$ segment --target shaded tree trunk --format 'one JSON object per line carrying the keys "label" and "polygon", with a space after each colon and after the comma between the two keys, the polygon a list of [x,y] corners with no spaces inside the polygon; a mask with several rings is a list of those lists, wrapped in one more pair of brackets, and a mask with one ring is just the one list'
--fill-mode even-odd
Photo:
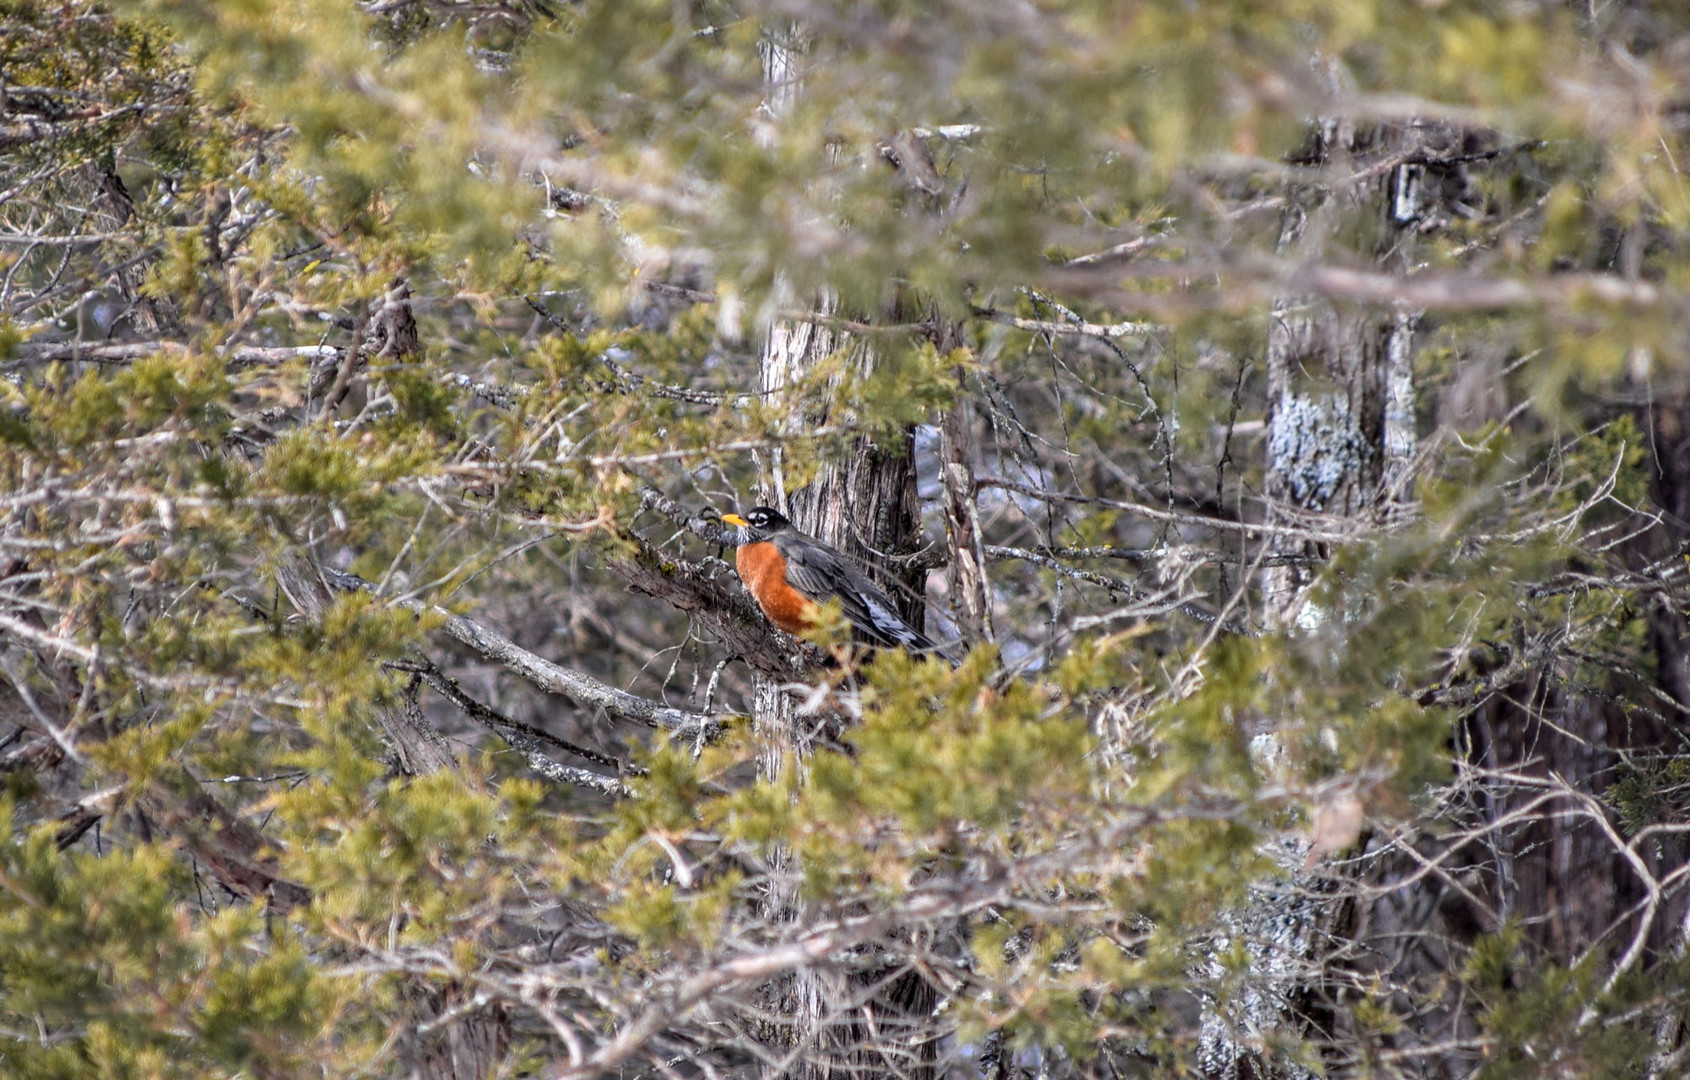
{"label": "shaded tree trunk", "polygon": [[[1315,296],[1283,297],[1274,303],[1265,349],[1268,406],[1267,517],[1269,524],[1315,526],[1322,532],[1362,531],[1376,524],[1402,494],[1416,444],[1413,340],[1419,317],[1413,312],[1340,308]],[[1226,935],[1241,938],[1251,957],[1251,977],[1233,1008],[1205,1010],[1200,1058],[1206,1074],[1231,1080],[1270,1075],[1307,1075],[1301,1068],[1285,1070],[1249,1047],[1278,1030],[1295,1030],[1318,1042],[1328,1038],[1341,1013],[1337,991],[1322,985],[1327,953],[1337,953],[1355,928],[1352,895],[1328,875],[1306,872],[1307,840],[1287,834],[1270,841],[1287,877],[1258,888],[1249,907],[1226,918]],[[1280,253],[1313,264],[1322,260],[1324,241],[1350,218],[1373,223],[1380,264],[1397,272],[1408,265],[1411,224],[1423,214],[1417,164],[1399,164],[1369,181],[1291,206],[1281,226]],[[1262,571],[1263,622],[1290,634],[1314,629],[1342,615],[1313,608],[1306,587],[1314,580],[1316,560],[1288,558]],[[1416,126],[1361,132],[1347,122],[1328,122],[1318,133],[1310,155],[1318,164],[1348,168],[1362,157],[1376,161],[1420,145],[1424,132]],[[1267,717],[1261,730],[1247,733],[1265,771],[1279,767],[1278,718]],[[1324,546],[1286,533],[1272,534],[1268,549],[1275,556],[1324,556]]]}
{"label": "shaded tree trunk", "polygon": [[[931,1052],[925,1030],[935,999],[930,985],[917,974],[887,969],[865,951],[858,970],[848,975],[833,968],[799,970],[774,982],[768,989],[768,1004],[775,1017],[764,1036],[794,1062],[769,1074],[813,1078],[872,1075],[931,1076]],[[810,484],[791,492],[785,488],[778,449],[764,497],[784,511],[799,528],[827,542],[858,562],[895,598],[919,597],[911,576],[890,571],[885,556],[907,554],[920,545],[912,434],[906,432],[902,446],[888,449],[860,437],[846,459],[824,464]],[[754,720],[764,746],[763,771],[770,777],[789,767],[803,769],[827,721],[796,710],[787,684],[760,674],[756,684]],[[763,389],[780,400],[816,362],[845,345],[833,332],[814,324],[778,325],[771,334],[762,359]],[[796,894],[802,868],[786,853],[770,878],[776,883],[766,901],[767,915],[778,920],[803,920],[805,907]],[[829,418],[788,410],[795,428],[826,424]],[[874,363],[872,353],[858,345],[855,362],[866,368]],[[919,626],[921,612],[905,610]]]}
{"label": "shaded tree trunk", "polygon": [[[870,1075],[918,1077],[932,1075],[928,1017],[937,998],[923,977],[879,964],[866,949],[851,975],[832,968],[798,970],[769,986],[767,1002],[774,1016],[763,1036],[793,1062],[768,1074],[814,1078]],[[920,542],[912,435],[906,432],[903,446],[888,450],[862,437],[846,459],[824,465],[812,482],[792,492],[784,488],[778,455],[764,497],[782,509],[799,528],[829,543],[860,563],[892,596],[920,598],[909,579],[887,570],[886,555],[909,554]],[[763,772],[770,777],[787,768],[805,769],[805,760],[825,733],[826,718],[796,710],[787,684],[760,674],[756,684],[754,720],[764,747]],[[841,345],[833,333],[812,324],[776,327],[763,354],[763,389],[777,395],[794,385],[801,373]],[[770,878],[776,883],[765,902],[770,919],[803,920],[805,906],[796,893],[802,870],[794,856],[785,853]],[[792,413],[795,426],[825,423],[827,418]],[[859,347],[856,362],[871,366],[873,354]],[[920,611],[910,612],[919,626]]]}
{"label": "shaded tree trunk", "polygon": [[[968,396],[962,392],[964,376],[958,372],[959,390],[957,401],[940,419],[940,474],[944,503],[948,573],[948,595],[962,634],[964,647],[995,639],[990,590],[987,577],[983,530],[979,513],[975,474],[970,458],[973,448],[973,427]],[[961,327],[935,312],[930,315],[935,345],[942,354],[962,346]]]}
{"label": "shaded tree trunk", "polygon": [[[849,975],[835,967],[801,969],[774,981],[765,992],[771,1016],[762,1035],[786,1063],[765,1069],[765,1075],[806,1078],[932,1075],[933,1045],[926,1033],[936,997],[930,984],[918,974],[876,962],[871,950],[864,950]],[[921,571],[896,571],[886,557],[910,553],[920,545],[920,527],[912,433],[906,430],[899,446],[883,447],[867,437],[858,438],[846,458],[824,462],[808,485],[788,490],[781,448],[774,449],[759,496],[785,513],[798,528],[834,546],[861,566],[898,601],[915,626],[921,625]],[[790,434],[797,436],[841,418],[806,411],[795,392],[818,362],[845,347],[853,351],[854,363],[865,372],[875,362],[870,348],[814,321],[773,325],[761,359],[761,387],[771,400],[784,403]],[[788,767],[802,769],[826,727],[824,719],[797,711],[787,685],[759,674],[754,689],[754,722],[763,745],[763,775],[773,777]],[[774,111],[781,112],[798,87],[799,34],[795,31],[764,43],[764,65]],[[796,889],[802,873],[794,855],[782,852],[772,870],[765,911],[772,920],[798,921],[806,916]],[[831,313],[836,302],[824,296],[814,306]]]}

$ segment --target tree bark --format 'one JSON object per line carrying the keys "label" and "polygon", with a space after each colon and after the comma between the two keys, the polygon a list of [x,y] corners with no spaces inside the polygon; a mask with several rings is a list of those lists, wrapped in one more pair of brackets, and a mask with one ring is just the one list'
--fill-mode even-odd
{"label": "tree bark", "polygon": [[[1379,521],[1406,485],[1416,444],[1413,339],[1419,316],[1407,310],[1345,309],[1312,295],[1276,300],[1266,342],[1268,456],[1266,486],[1269,523],[1290,526],[1320,522],[1322,532],[1340,531],[1350,522],[1358,533]],[[1252,978],[1232,1010],[1206,1009],[1199,1057],[1207,1075],[1229,1080],[1272,1075],[1306,1075],[1302,1068],[1282,1068],[1248,1047],[1276,1029],[1297,1029],[1317,1041],[1330,1034],[1336,1018],[1332,992],[1321,986],[1324,958],[1353,933],[1354,906],[1328,875],[1312,875],[1303,868],[1309,844],[1300,836],[1284,835],[1270,841],[1287,879],[1258,888],[1249,907],[1226,918],[1225,934],[1242,938],[1252,959]],[[1405,172],[1421,167],[1402,163],[1369,182],[1301,204],[1294,200],[1281,226],[1280,250],[1317,264],[1340,215],[1359,215],[1376,223],[1377,258],[1388,267],[1405,268],[1410,254],[1409,226],[1421,215],[1419,181]],[[1264,623],[1292,635],[1342,616],[1313,607],[1306,591],[1318,563],[1294,557],[1325,555],[1318,544],[1285,532],[1274,533],[1269,550],[1284,560],[1263,570]],[[1324,165],[1400,154],[1423,137],[1417,125],[1363,132],[1347,122],[1329,122],[1317,134],[1311,157]],[[1265,771],[1279,767],[1278,735],[1271,717],[1251,741]]]}
{"label": "tree bark", "polygon": [[[925,1032],[935,998],[929,984],[916,973],[892,974],[872,960],[872,949],[863,949],[857,970],[802,969],[773,982],[766,996],[775,1020],[766,1026],[764,1037],[785,1054],[797,1054],[795,1064],[767,1074],[807,1078],[932,1075],[930,1041]],[[886,556],[910,553],[920,539],[912,434],[906,431],[902,446],[888,450],[865,437],[858,439],[845,459],[824,464],[812,482],[792,492],[785,489],[778,451],[763,497],[784,511],[797,527],[831,544],[855,560],[894,597],[916,599],[904,612],[920,626],[919,596],[910,575],[887,569]],[[822,732],[819,719],[795,711],[787,681],[759,674],[756,681],[754,719],[763,747],[762,771],[770,778],[789,768],[802,769]],[[762,359],[763,389],[777,396],[798,383],[802,373],[846,343],[831,331],[808,323],[775,327]],[[805,918],[804,904],[796,895],[802,867],[787,853],[773,864],[766,913],[772,920],[795,921]],[[794,426],[826,423],[828,419],[792,411]],[[871,351],[855,345],[855,361],[866,369],[874,363]]]}
{"label": "tree bark", "polygon": [[[964,391],[964,374],[958,371],[958,401],[940,417],[940,469],[946,524],[946,551],[948,566],[948,595],[966,646],[995,639],[983,533],[979,517],[975,472],[971,459],[973,444],[969,400]],[[960,326],[933,310],[928,319],[935,347],[945,355],[963,344]]]}
{"label": "tree bark", "polygon": [[[769,984],[765,995],[772,1017],[762,1036],[793,1064],[764,1070],[765,1075],[819,1080],[870,1075],[932,1077],[933,1042],[925,1033],[936,998],[931,984],[914,972],[893,973],[873,960],[873,946],[862,948],[850,972],[831,967],[800,969]],[[853,559],[897,601],[914,626],[922,625],[922,571],[897,571],[889,558],[915,551],[920,539],[919,503],[915,484],[913,431],[906,431],[897,446],[882,446],[866,436],[857,438],[847,456],[823,462],[812,480],[801,488],[788,490],[782,450],[774,449],[759,495],[804,530]],[[854,364],[865,373],[875,360],[867,345],[816,321],[775,323],[761,355],[761,389],[774,401],[788,400],[820,360],[848,348]],[[754,689],[754,722],[764,749],[761,768],[771,778],[788,768],[802,769],[823,731],[821,722],[794,709],[787,682],[759,674]],[[771,108],[778,116],[797,92],[802,44],[797,30],[764,43],[765,76],[771,87]],[[790,853],[781,853],[771,867],[765,914],[773,921],[803,921],[806,907],[796,893],[802,869]],[[793,400],[785,409],[789,434],[798,435],[841,418],[814,413]],[[813,307],[826,314],[838,306],[834,297],[822,296]]]}

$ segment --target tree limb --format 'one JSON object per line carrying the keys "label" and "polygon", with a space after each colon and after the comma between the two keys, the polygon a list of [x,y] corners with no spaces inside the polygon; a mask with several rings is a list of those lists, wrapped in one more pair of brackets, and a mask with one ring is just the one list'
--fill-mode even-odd
{"label": "tree limb", "polygon": [[[419,601],[399,601],[399,605],[420,614],[441,618],[445,632],[480,655],[499,664],[545,690],[571,698],[582,705],[600,708],[612,716],[693,738],[713,739],[720,734],[725,718],[672,707],[621,690],[582,673],[564,668],[520,647],[502,635],[466,617],[451,613],[446,609]],[[354,575],[322,567],[322,575],[331,586],[342,591],[375,591],[372,584]]]}
{"label": "tree limb", "polygon": [[432,662],[397,661],[385,665],[393,669],[412,672],[468,716],[492,729],[524,755],[533,769],[553,780],[618,796],[631,794],[622,781],[584,769],[560,764],[541,751],[539,742],[548,742],[567,752],[622,770],[622,765],[614,759],[589,749],[578,746],[510,718],[466,694],[455,680],[446,675]]}

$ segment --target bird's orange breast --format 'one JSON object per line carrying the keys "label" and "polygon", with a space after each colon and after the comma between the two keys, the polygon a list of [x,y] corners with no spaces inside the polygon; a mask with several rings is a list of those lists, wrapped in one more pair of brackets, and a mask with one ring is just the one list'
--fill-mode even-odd
{"label": "bird's orange breast", "polygon": [[738,573],[770,621],[781,629],[794,634],[800,634],[814,627],[813,615],[815,604],[787,583],[785,560],[773,543],[757,542],[740,546],[736,554],[736,566]]}

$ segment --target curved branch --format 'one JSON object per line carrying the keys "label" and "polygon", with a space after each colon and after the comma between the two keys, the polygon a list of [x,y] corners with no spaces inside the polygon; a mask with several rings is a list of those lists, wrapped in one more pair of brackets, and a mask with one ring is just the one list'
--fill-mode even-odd
{"label": "curved branch", "polygon": [[624,765],[609,756],[573,744],[513,719],[475,699],[463,691],[456,680],[447,675],[431,662],[394,661],[384,666],[414,674],[468,716],[491,729],[525,756],[534,770],[555,781],[585,787],[615,796],[625,796],[631,793],[621,781],[586,769],[563,765],[553,760],[540,749],[540,742],[549,743],[569,753],[624,771]]}
{"label": "curved branch", "polygon": [[[725,718],[672,707],[624,691],[584,674],[559,666],[517,645],[508,638],[468,618],[422,601],[399,601],[400,605],[419,614],[427,614],[444,619],[442,627],[453,638],[544,690],[566,696],[580,704],[601,709],[613,716],[693,738],[712,739],[719,735]],[[324,567],[321,571],[327,583],[339,590],[376,592],[372,584],[359,577]]]}

